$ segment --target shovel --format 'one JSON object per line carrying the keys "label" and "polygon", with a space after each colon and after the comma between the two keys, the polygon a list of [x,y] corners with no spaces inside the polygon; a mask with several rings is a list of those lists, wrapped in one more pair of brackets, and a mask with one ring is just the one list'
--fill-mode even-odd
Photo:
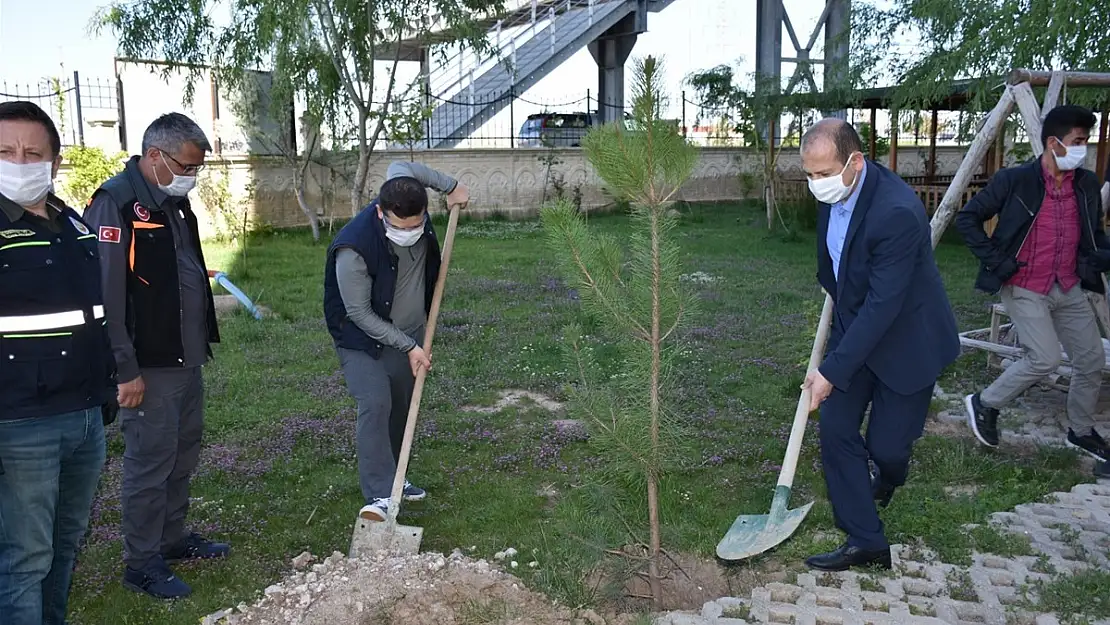
{"label": "shovel", "polygon": [[[739,515],[716,548],[717,557],[726,561],[739,561],[767,551],[788,539],[798,528],[812,506],[813,501],[793,510],[787,508],[791,492],[791,488],[809,413],[810,391],[806,388],[800,394],[785,457],[775,490],[769,514],[763,515]],[[818,367],[823,354],[830,326],[833,303],[830,296],[826,295],[817,332],[810,356],[807,372]]]}
{"label": "shovel", "polygon": [[[397,521],[412,443],[427,370],[421,366],[415,377],[415,383],[391,494],[390,504],[386,520],[379,522],[357,517],[351,543],[350,554],[351,558],[378,553],[408,555],[418,553],[423,533],[423,527],[400,525]],[[453,205],[451,209],[441,257],[441,268],[435,285],[422,348],[430,354],[445,283],[459,215],[460,205]]]}

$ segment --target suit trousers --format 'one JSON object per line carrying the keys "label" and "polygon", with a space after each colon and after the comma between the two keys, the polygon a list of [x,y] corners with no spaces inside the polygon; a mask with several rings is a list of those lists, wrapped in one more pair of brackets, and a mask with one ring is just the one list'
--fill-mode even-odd
{"label": "suit trousers", "polygon": [[[922,435],[935,383],[910,395],[901,395],[883,384],[868,367],[864,366],[854,376],[847,390],[834,389],[820,407],[820,450],[828,497],[832,506],[837,527],[847,534],[849,544],[865,550],[881,550],[889,547],[872,493],[869,460],[878,468],[880,480],[893,487],[903,486],[908,476],[909,464],[914,443]],[[871,409],[865,436],[861,436],[861,428],[869,404]]]}

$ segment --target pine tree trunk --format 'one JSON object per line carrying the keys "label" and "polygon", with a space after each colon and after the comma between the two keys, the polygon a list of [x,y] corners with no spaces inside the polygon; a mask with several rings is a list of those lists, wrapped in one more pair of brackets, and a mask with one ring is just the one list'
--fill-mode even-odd
{"label": "pine tree trunk", "polygon": [[659,432],[661,405],[660,398],[661,370],[661,281],[659,223],[662,207],[656,206],[652,208],[651,229],[652,261],[652,300],[651,345],[652,356],[650,409],[651,413],[651,439],[652,443],[651,464],[647,472],[647,486],[650,538],[649,583],[655,610],[662,610],[662,593],[660,585],[659,560],[661,545],[657,475],[657,464],[659,460]]}

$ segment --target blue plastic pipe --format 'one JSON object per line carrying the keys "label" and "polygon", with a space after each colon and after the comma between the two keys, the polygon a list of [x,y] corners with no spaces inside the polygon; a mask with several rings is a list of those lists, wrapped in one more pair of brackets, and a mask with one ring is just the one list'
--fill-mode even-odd
{"label": "blue plastic pipe", "polygon": [[239,289],[232,283],[225,273],[218,271],[209,270],[209,276],[230,293],[250,312],[255,319],[262,320],[262,313],[254,303]]}

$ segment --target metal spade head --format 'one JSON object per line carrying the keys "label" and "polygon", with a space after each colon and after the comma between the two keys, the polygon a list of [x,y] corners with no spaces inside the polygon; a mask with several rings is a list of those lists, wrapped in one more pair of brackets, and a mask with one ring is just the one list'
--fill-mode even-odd
{"label": "metal spade head", "polygon": [[422,539],[423,528],[416,526],[409,526],[397,524],[395,520],[377,521],[369,520],[357,517],[352,538],[349,557],[354,558],[361,556],[382,553],[393,555],[414,555],[418,553]]}
{"label": "metal spade head", "polygon": [[757,555],[773,548],[785,541],[797,530],[812,506],[813,501],[795,509],[787,509],[791,487],[779,485],[776,489],[769,514],[760,515],[742,515],[738,517],[718,545],[716,551],[718,558],[727,561],[738,561]]}

